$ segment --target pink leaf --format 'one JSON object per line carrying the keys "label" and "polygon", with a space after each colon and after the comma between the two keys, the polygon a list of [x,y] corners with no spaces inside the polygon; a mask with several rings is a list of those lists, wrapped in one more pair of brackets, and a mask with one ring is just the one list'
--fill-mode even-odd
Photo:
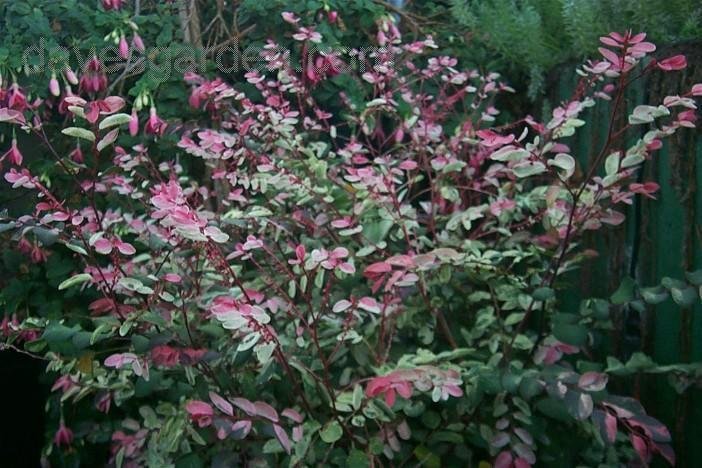
{"label": "pink leaf", "polygon": [[613,444],[616,439],[617,431],[617,421],[616,417],[609,413],[610,412],[605,411],[605,426],[609,442]]}
{"label": "pink leaf", "polygon": [[212,402],[219,410],[228,415],[233,417],[233,406],[221,396],[213,392],[209,392],[209,397]]}
{"label": "pink leaf", "polygon": [[686,68],[687,64],[686,57],[683,55],[676,55],[665,59],[657,63],[657,67],[662,70],[667,71],[673,71],[680,70]]}
{"label": "pink leaf", "polygon": [[254,402],[256,414],[265,418],[273,422],[278,422],[279,419],[277,411],[273,407],[266,403],[261,401]]}
{"label": "pink leaf", "polygon": [[303,416],[297,411],[293,409],[289,408],[288,408],[281,412],[282,416],[286,417],[297,423],[301,423],[303,420]]}
{"label": "pink leaf", "polygon": [[250,416],[254,416],[257,414],[256,407],[252,402],[246,399],[242,398],[233,398],[232,403]]}
{"label": "pink leaf", "polygon": [[358,305],[363,309],[369,312],[377,314],[381,312],[378,302],[373,298],[369,297],[365,297],[360,299]]}
{"label": "pink leaf", "polygon": [[93,245],[95,249],[98,253],[108,255],[106,254],[112,253],[111,252],[113,248],[112,243],[108,240],[103,238],[99,238],[101,239],[96,240]]}
{"label": "pink leaf", "polygon": [[608,378],[607,374],[595,372],[585,372],[580,378],[578,382],[578,386],[582,389],[588,391],[595,392],[603,390],[608,382]]}
{"label": "pink leaf", "polygon": [[250,420],[242,420],[238,421],[232,425],[232,432],[242,431],[242,433],[241,438],[245,438],[249,433],[252,427],[252,424]]}
{"label": "pink leaf", "polygon": [[277,424],[272,425],[277,439],[288,454],[290,454],[292,446],[291,442],[287,434],[283,428]]}
{"label": "pink leaf", "polygon": [[510,451],[505,450],[498,455],[495,460],[493,468],[511,468],[513,463],[513,457]]}

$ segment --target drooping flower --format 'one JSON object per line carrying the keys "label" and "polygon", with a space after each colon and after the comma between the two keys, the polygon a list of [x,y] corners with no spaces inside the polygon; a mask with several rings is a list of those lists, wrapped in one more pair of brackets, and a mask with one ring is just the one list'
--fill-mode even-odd
{"label": "drooping flower", "polygon": [[56,97],[60,96],[60,88],[59,83],[54,72],[53,72],[50,80],[49,83],[49,90],[52,95]]}
{"label": "drooping flower", "polygon": [[138,134],[139,130],[139,119],[135,108],[133,108],[131,116],[128,127],[129,128],[129,132],[131,136],[135,136]]}
{"label": "drooping flower", "polygon": [[7,98],[7,108],[14,110],[21,112],[25,111],[28,107],[27,99],[23,91],[16,82],[13,83],[8,91]]}
{"label": "drooping flower", "polygon": [[66,446],[70,446],[73,441],[74,437],[72,430],[65,426],[63,420],[60,424],[59,428],[55,434],[54,439],[54,444],[59,447]]}
{"label": "drooping flower", "polygon": [[145,45],[141,37],[138,33],[135,32],[132,39],[132,44],[136,50],[140,52],[144,52],[145,50]]}
{"label": "drooping flower", "polygon": [[106,89],[107,85],[107,77],[103,70],[102,62],[95,56],[86,64],[79,82],[79,92],[98,93]]}
{"label": "drooping flower", "polygon": [[84,161],[84,156],[81,148],[78,144],[75,149],[69,154],[69,157],[75,162],[81,165]]}
{"label": "drooping flower", "polygon": [[11,148],[0,158],[0,162],[6,159],[12,164],[18,166],[22,165],[23,159],[23,154],[19,151],[16,138],[13,138]]}
{"label": "drooping flower", "polygon": [[67,66],[67,67],[64,68],[64,75],[66,79],[70,84],[75,85],[79,84],[79,81],[75,73],[71,68]]}
{"label": "drooping flower", "polygon": [[150,115],[144,128],[144,132],[151,135],[162,136],[165,132],[167,127],[167,123],[162,119],[158,115],[155,107],[152,106],[150,110]]}
{"label": "drooping flower", "polygon": [[121,35],[119,42],[119,54],[121,58],[126,60],[129,56],[129,46],[127,41],[124,35]]}

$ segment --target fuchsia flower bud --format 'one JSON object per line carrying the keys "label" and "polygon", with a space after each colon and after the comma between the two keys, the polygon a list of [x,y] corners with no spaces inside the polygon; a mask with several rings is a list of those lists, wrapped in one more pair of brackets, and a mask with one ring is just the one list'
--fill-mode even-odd
{"label": "fuchsia flower bud", "polygon": [[338,13],[336,10],[332,10],[327,13],[327,18],[329,23],[334,24],[338,21]]}
{"label": "fuchsia flower bud", "polygon": [[119,45],[119,54],[121,58],[126,60],[129,56],[129,46],[126,39],[124,35],[123,34],[120,38]]}
{"label": "fuchsia flower bud", "polygon": [[64,75],[66,79],[69,83],[73,85],[78,85],[79,81],[76,75],[72,69],[68,67],[67,66],[64,70]]}
{"label": "fuchsia flower bud", "polygon": [[62,421],[54,437],[54,444],[59,447],[64,446],[70,446],[74,438],[73,433]]}
{"label": "fuchsia flower bud", "polygon": [[129,122],[129,132],[131,136],[135,136],[138,134],[139,130],[139,121],[136,109],[132,110],[131,118]]}
{"label": "fuchsia flower bud", "polygon": [[11,147],[0,159],[0,161],[6,159],[12,164],[19,166],[22,164],[23,157],[17,146],[17,142],[16,138],[13,138]]}
{"label": "fuchsia flower bud", "polygon": [[56,97],[60,96],[60,88],[59,83],[56,77],[55,73],[52,73],[52,76],[49,82],[49,90],[52,95]]}
{"label": "fuchsia flower bud", "polygon": [[134,34],[132,40],[132,44],[136,50],[140,52],[144,52],[145,50],[145,46],[143,41],[139,34],[135,33]]}

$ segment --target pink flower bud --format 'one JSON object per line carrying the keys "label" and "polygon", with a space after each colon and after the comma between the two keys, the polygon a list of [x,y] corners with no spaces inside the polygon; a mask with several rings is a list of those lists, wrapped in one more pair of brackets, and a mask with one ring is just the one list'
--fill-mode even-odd
{"label": "pink flower bud", "polygon": [[145,52],[145,46],[143,41],[139,34],[135,33],[132,40],[132,43],[135,49],[141,52]]}
{"label": "pink flower bud", "polygon": [[136,109],[132,110],[131,118],[129,122],[129,131],[131,136],[135,136],[138,134],[139,130],[139,121]]}
{"label": "pink flower bud", "polygon": [[72,69],[68,67],[67,66],[64,70],[64,75],[69,83],[73,85],[78,85],[79,81],[76,75]]}
{"label": "pink flower bud", "polygon": [[126,60],[129,56],[129,46],[124,35],[123,34],[120,38],[119,45],[119,53],[121,58]]}
{"label": "pink flower bud", "polygon": [[338,13],[336,10],[332,10],[327,13],[327,18],[329,23],[334,24],[337,22],[338,18]]}
{"label": "pink flower bud", "polygon": [[49,90],[52,95],[56,97],[60,96],[60,86],[55,74],[52,74],[52,76],[49,83]]}

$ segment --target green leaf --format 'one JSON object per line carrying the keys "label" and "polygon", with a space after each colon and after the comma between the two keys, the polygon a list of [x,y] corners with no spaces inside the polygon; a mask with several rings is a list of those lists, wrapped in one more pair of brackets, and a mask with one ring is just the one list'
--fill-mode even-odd
{"label": "green leaf", "polygon": [[529,161],[525,163],[520,163],[513,167],[513,172],[517,177],[522,178],[540,174],[546,171],[546,167],[543,163],[536,161]]}
{"label": "green leaf", "polygon": [[553,332],[554,336],[560,341],[564,342],[564,343],[576,346],[582,346],[586,344],[588,334],[587,330],[584,326],[561,323],[554,325]]}
{"label": "green leaf", "polygon": [[96,138],[94,134],[90,131],[86,129],[75,127],[69,127],[62,130],[62,134],[73,137],[90,141],[90,142],[94,142]]}
{"label": "green leaf", "polygon": [[352,449],[349,454],[346,460],[346,466],[349,468],[365,468],[370,466],[369,459],[365,452],[357,449]]}
{"label": "green leaf", "polygon": [[654,305],[659,304],[663,302],[667,299],[669,294],[667,290],[661,286],[658,286],[650,288],[644,288],[640,290],[642,298],[646,303]]}
{"label": "green leaf", "polygon": [[81,284],[91,280],[92,279],[91,275],[86,273],[85,273],[75,275],[68,279],[62,282],[58,287],[59,290],[64,290],[69,288],[73,286]]}
{"label": "green leaf", "polygon": [[335,421],[331,421],[324,426],[320,432],[320,436],[322,440],[326,443],[331,444],[337,441],[342,437],[343,431],[341,426],[338,421],[334,420]]}
{"label": "green leaf", "polygon": [[686,277],[690,283],[696,286],[698,286],[702,285],[702,269],[691,272],[686,272]]}
{"label": "green leaf", "polygon": [[123,113],[120,113],[109,116],[100,122],[99,127],[100,130],[129,123],[131,119],[130,115]]}
{"label": "green leaf", "polygon": [[71,339],[77,332],[77,330],[58,323],[53,323],[48,326],[44,331],[41,338],[49,344],[64,343]]}
{"label": "green leaf", "polygon": [[613,294],[610,299],[613,304],[617,305],[621,305],[630,302],[634,297],[634,293],[635,283],[633,279],[629,277],[625,277],[618,289]]}
{"label": "green leaf", "polygon": [[545,301],[551,299],[555,296],[555,292],[552,288],[546,287],[540,287],[533,292],[532,295],[533,298],[538,301]]}
{"label": "green leaf", "polygon": [[679,306],[684,307],[690,307],[696,302],[697,298],[697,291],[692,287],[688,287],[683,289],[675,288],[671,288],[670,292],[673,299]]}

